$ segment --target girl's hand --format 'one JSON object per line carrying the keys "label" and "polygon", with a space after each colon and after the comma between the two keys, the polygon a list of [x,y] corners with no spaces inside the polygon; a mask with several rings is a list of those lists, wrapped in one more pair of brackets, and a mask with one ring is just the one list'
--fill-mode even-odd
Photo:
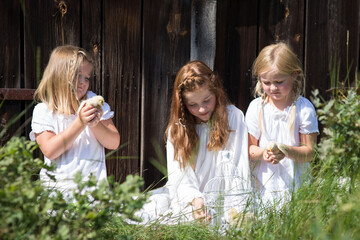
{"label": "girl's hand", "polygon": [[265,150],[264,149],[263,156],[264,161],[265,161],[271,164],[278,164],[285,156],[285,154],[279,150],[275,151]]}
{"label": "girl's hand", "polygon": [[81,122],[85,125],[92,127],[96,126],[100,121],[100,119],[103,113],[102,108],[98,109],[97,108],[85,103],[85,104],[80,110],[78,116]]}
{"label": "girl's hand", "polygon": [[208,217],[205,212],[204,203],[204,202],[203,198],[199,197],[198,198],[194,198],[191,204],[192,204],[193,208],[193,216],[196,220],[200,220],[203,222],[207,222],[211,219],[209,215]]}
{"label": "girl's hand", "polygon": [[93,120],[90,121],[88,125],[89,127],[93,127],[97,126],[97,125],[100,121],[103,114],[102,108],[98,109],[97,110],[94,114],[95,114],[95,118],[94,116]]}

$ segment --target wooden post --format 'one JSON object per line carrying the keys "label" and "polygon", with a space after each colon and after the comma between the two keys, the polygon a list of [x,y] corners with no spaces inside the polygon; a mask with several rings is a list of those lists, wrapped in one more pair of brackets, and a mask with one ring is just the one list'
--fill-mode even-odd
{"label": "wooden post", "polygon": [[200,60],[207,64],[212,70],[214,67],[215,56],[216,48],[216,10],[217,0],[192,0],[191,15],[191,60]]}

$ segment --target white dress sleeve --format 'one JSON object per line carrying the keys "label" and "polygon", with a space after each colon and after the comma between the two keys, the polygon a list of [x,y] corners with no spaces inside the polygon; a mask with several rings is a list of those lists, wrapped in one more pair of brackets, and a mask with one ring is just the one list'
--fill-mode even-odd
{"label": "white dress sleeve", "polygon": [[250,174],[249,162],[248,153],[248,131],[245,122],[244,116],[241,110],[240,110],[234,106],[231,106],[228,113],[228,118],[230,129],[231,130],[227,145],[227,149],[230,153],[230,159],[233,159],[234,163],[237,168],[238,173],[240,177],[244,180],[244,189],[251,189]]}
{"label": "white dress sleeve", "polygon": [[300,120],[299,131],[301,134],[305,134],[318,133],[319,135],[318,122],[315,109],[311,102],[307,99],[303,97],[302,96],[299,100],[300,104],[300,112],[299,116]]}
{"label": "white dress sleeve", "polygon": [[259,139],[261,134],[261,132],[259,126],[259,113],[261,105],[261,98],[256,98],[250,103],[246,113],[245,119],[248,130],[249,133],[257,139]]}
{"label": "white dress sleeve", "polygon": [[53,115],[52,111],[50,111],[45,103],[40,103],[35,106],[33,112],[31,126],[32,130],[29,135],[31,141],[35,141],[35,134],[37,134],[46,131],[50,131],[56,133],[55,131],[54,124]]}
{"label": "white dress sleeve", "polygon": [[166,148],[167,152],[167,160],[168,180],[167,184],[169,191],[170,195],[170,199],[174,199],[180,202],[187,203],[191,202],[194,198],[199,197],[203,197],[203,194],[199,190],[199,185],[198,180],[194,171],[189,165],[184,168],[186,169],[181,169],[179,162],[174,160],[174,149],[173,145],[170,140],[170,133],[169,135]]}
{"label": "white dress sleeve", "polygon": [[114,114],[113,110],[112,112],[109,105],[108,106],[108,102],[107,104],[105,101],[104,106],[102,106],[103,112],[103,114],[100,120],[103,121],[101,120],[105,120],[113,118]]}

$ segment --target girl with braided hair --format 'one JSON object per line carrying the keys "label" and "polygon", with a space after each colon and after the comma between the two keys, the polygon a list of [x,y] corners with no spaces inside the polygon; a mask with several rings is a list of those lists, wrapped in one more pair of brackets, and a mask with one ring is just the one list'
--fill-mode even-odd
{"label": "girl with braided hair", "polygon": [[30,139],[38,143],[43,154],[46,165],[56,164],[56,171],[49,173],[56,178],[55,182],[48,176],[46,168],[40,171],[40,178],[48,188],[55,188],[69,195],[76,186],[73,180],[76,173],[80,171],[85,181],[92,173],[99,181],[107,179],[104,147],[110,149],[116,149],[120,141],[120,136],[111,119],[114,114],[107,103],[102,102],[98,107],[85,102],[79,110],[81,101],[97,95],[88,89],[93,66],[91,57],[85,50],[74,46],[67,45],[55,48],[51,54],[49,62],[45,69],[42,79],[35,93],[34,99],[42,101],[34,107],[31,128]]}
{"label": "girl with braided hair", "polygon": [[175,222],[179,220],[173,216],[179,217],[186,221],[196,219],[208,220],[204,207],[204,188],[207,182],[215,177],[217,167],[220,163],[223,151],[228,151],[230,160],[244,180],[246,187],[250,189],[250,173],[248,157],[248,137],[243,114],[239,109],[229,103],[228,99],[219,76],[210,69],[207,65],[200,61],[191,61],[182,67],[177,74],[174,85],[170,118],[166,132],[167,146],[166,144],[167,156],[168,182],[163,188],[155,190],[150,198],[151,202],[144,207],[147,214],[148,220],[155,219],[159,216],[170,211],[176,215],[172,215]]}
{"label": "girl with braided hair", "polygon": [[261,50],[253,65],[253,74],[257,79],[255,90],[255,95],[260,96],[251,102],[246,113],[246,122],[249,133],[249,153],[254,167],[252,171],[255,189],[259,193],[262,203],[280,203],[284,203],[290,192],[299,186],[303,180],[307,168],[314,155],[313,145],[317,142],[318,124],[315,109],[309,100],[301,96],[302,84],[304,76],[300,61],[288,45],[282,42],[270,45]]}

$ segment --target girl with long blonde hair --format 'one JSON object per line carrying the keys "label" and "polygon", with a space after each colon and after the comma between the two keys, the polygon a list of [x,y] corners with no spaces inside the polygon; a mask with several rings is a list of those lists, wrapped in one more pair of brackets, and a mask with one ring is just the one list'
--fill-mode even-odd
{"label": "girl with long blonde hair", "polygon": [[301,96],[304,74],[299,59],[287,44],[281,42],[263,48],[254,62],[253,67],[253,76],[257,78],[255,93],[258,97],[251,102],[246,113],[246,122],[249,133],[249,156],[254,166],[252,170],[254,178],[254,185],[260,196],[263,203],[276,202],[283,202],[292,190],[296,189],[301,183],[307,168],[314,155],[313,145],[317,142],[318,124],[315,109],[309,100]]}
{"label": "girl with long blonde hair", "polygon": [[201,61],[191,61],[182,67],[177,74],[174,85],[169,123],[166,132],[167,146],[166,144],[167,156],[168,182],[162,189],[155,190],[150,198],[152,202],[144,207],[148,217],[155,219],[161,214],[168,211],[178,214],[184,214],[186,219],[201,219],[206,220],[204,206],[204,187],[209,180],[215,177],[216,169],[222,158],[221,152],[225,151],[229,154],[229,158],[244,181],[244,185],[250,188],[250,172],[248,158],[248,138],[243,113],[237,108],[229,103],[228,99],[223,87],[220,77]]}
{"label": "girl with long blonde hair", "polygon": [[[30,139],[38,143],[43,154],[46,165],[56,164],[56,170],[48,174],[47,169],[41,169],[40,178],[47,187],[57,189],[64,192],[67,196],[71,195],[72,189],[77,188],[73,178],[77,172],[81,172],[85,181],[92,173],[99,181],[107,179],[104,148],[115,149],[119,146],[120,136],[111,119],[114,114],[107,103],[103,101],[102,97],[97,97],[98,103],[81,102],[97,95],[88,90],[93,67],[92,58],[84,49],[74,46],[66,45],[55,48],[51,54],[50,59],[46,67],[41,81],[35,93],[34,98],[41,102],[34,107]],[[49,174],[54,176],[57,181],[53,181]]]}

